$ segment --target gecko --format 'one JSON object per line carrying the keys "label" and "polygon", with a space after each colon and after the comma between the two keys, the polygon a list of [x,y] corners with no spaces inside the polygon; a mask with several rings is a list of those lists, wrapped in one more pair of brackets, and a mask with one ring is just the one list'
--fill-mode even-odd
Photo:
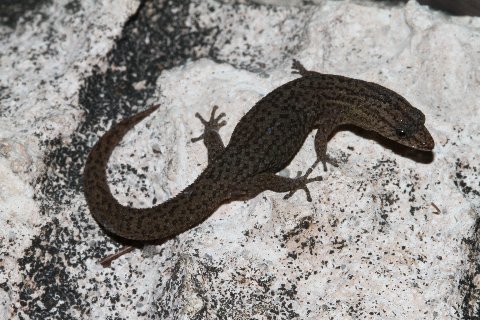
{"label": "gecko", "polygon": [[[218,106],[214,106],[208,121],[196,113],[204,128],[204,133],[191,142],[203,141],[207,151],[208,164],[200,175],[180,193],[162,203],[149,208],[135,208],[122,205],[112,195],[107,181],[106,168],[111,153],[127,132],[159,107],[155,106],[118,123],[103,135],[92,148],[87,158],[84,170],[84,193],[90,212],[98,223],[108,232],[126,239],[141,241],[161,240],[178,235],[200,224],[224,204],[233,201],[250,199],[267,190],[286,194],[284,198],[288,199],[298,190],[304,190],[308,201],[312,200],[307,184],[322,180],[322,176],[309,177],[313,170],[320,162],[327,171],[327,163],[338,167],[338,162],[327,154],[327,143],[331,135],[338,126],[348,124],[370,131],[408,147],[423,151],[431,151],[434,147],[434,140],[425,126],[425,115],[397,93],[378,84],[337,75],[327,74],[307,70],[299,61],[293,60],[293,70],[299,77],[278,87],[258,101],[239,121],[232,134],[229,143],[225,146],[219,134],[219,129],[226,124],[224,112],[217,115]],[[294,179],[276,174],[290,163],[304,143],[308,135],[315,129],[314,148],[317,160],[302,175],[300,171]]]}

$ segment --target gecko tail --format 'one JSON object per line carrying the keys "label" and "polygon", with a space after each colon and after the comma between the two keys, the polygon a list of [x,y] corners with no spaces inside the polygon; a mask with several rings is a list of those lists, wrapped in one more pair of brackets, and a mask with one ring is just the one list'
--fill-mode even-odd
{"label": "gecko tail", "polygon": [[[84,168],[83,183],[85,198],[91,213],[99,224],[103,226],[107,231],[125,238],[135,240],[143,240],[131,236],[129,230],[126,230],[124,226],[119,225],[118,220],[128,218],[135,213],[127,213],[128,209],[134,209],[123,206],[115,199],[110,190],[108,185],[106,171],[108,161],[114,149],[128,131],[153,112],[160,107],[156,105],[120,122],[113,127],[100,138],[93,147],[89,154]],[[124,213],[128,216],[121,217]]]}
{"label": "gecko tail", "polygon": [[201,223],[213,213],[223,202],[226,195],[212,187],[212,182],[202,174],[182,192],[162,203],[150,208],[132,208],[119,203],[112,194],[108,185],[106,172],[107,164],[111,154],[128,130],[129,130],[146,117],[156,110],[159,106],[155,106],[120,122],[103,135],[93,147],[88,157],[85,165],[83,182],[85,198],[91,213],[97,222],[108,232],[129,240],[149,241],[165,239],[181,233]]}

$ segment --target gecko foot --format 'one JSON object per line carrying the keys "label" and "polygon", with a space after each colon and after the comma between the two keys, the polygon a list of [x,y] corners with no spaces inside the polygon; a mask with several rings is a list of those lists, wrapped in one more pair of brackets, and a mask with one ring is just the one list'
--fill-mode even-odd
{"label": "gecko foot", "polygon": [[305,76],[309,74],[309,72],[298,60],[294,59],[293,58],[292,69],[292,74],[300,74],[301,76]]}
{"label": "gecko foot", "polygon": [[339,165],[338,161],[334,158],[326,154],[324,156],[319,159],[318,158],[312,166],[311,169],[314,169],[320,162],[323,164],[323,168],[325,172],[328,171],[327,168],[327,163],[335,167],[339,167]]}
{"label": "gecko foot", "polygon": [[226,125],[226,121],[225,120],[221,121],[219,120],[225,116],[223,112],[217,116],[215,116],[215,114],[218,108],[219,107],[215,105],[212,110],[210,117],[208,121],[203,118],[199,113],[194,114],[202,123],[205,126],[204,133],[198,137],[194,138],[191,139],[192,142],[196,142],[205,138],[205,132],[210,131],[214,131],[218,132],[218,130],[222,127]]}
{"label": "gecko foot", "polygon": [[284,199],[287,199],[291,197],[297,190],[301,189],[305,191],[307,199],[307,201],[311,202],[312,200],[310,192],[307,186],[307,184],[315,181],[321,181],[324,179],[323,178],[319,176],[312,178],[308,178],[308,177],[313,170],[312,168],[309,168],[303,176],[302,175],[301,171],[297,172],[297,177],[294,179],[298,182],[298,186],[296,189],[292,190],[287,194],[284,197]]}

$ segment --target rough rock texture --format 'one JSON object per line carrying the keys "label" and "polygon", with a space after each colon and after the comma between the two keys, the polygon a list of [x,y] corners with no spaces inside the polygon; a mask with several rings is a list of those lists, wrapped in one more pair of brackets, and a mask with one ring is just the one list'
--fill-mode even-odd
{"label": "rough rock texture", "polygon": [[[11,319],[371,319],[472,319],[480,317],[480,251],[479,244],[480,208],[480,18],[450,17],[412,2],[391,6],[367,2],[321,1],[309,6],[267,6],[208,1],[154,1],[141,4],[135,1],[116,1],[98,3],[79,1],[46,1],[0,27],[0,318]],[[399,92],[425,113],[428,127],[437,143],[432,160],[363,132],[338,132],[329,144],[329,153],[341,161],[341,166],[322,172],[325,181],[310,185],[313,202],[308,203],[301,191],[286,202],[281,194],[266,192],[249,201],[226,204],[203,224],[163,244],[133,251],[104,270],[97,261],[122,245],[104,234],[87,211],[81,188],[81,172],[89,148],[112,123],[158,102],[163,107],[129,133],[110,161],[111,187],[120,202],[140,207],[159,203],[189,184],[207,163],[203,144],[189,142],[203,129],[194,112],[207,115],[215,103],[227,114],[228,125],[220,131],[227,142],[236,122],[259,98],[294,76],[289,73],[292,57],[300,59],[309,69],[375,81]],[[312,136],[283,174],[293,176],[315,160]]]}

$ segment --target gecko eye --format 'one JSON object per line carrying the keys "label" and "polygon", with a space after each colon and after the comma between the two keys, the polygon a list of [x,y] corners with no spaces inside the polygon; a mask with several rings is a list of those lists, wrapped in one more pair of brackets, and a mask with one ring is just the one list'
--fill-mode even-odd
{"label": "gecko eye", "polygon": [[400,138],[405,138],[407,137],[407,133],[405,129],[401,128],[397,128],[396,131],[396,135]]}
{"label": "gecko eye", "polygon": [[401,139],[408,138],[409,138],[413,135],[416,130],[415,126],[411,123],[408,123],[402,122],[396,127],[395,132],[396,136]]}

